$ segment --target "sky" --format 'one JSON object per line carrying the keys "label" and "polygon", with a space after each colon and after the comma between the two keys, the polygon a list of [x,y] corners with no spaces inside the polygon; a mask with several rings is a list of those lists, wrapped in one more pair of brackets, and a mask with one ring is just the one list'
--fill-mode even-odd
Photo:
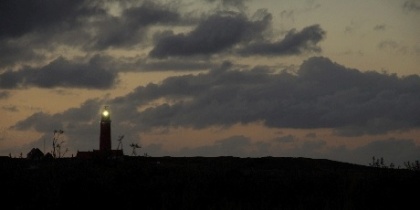
{"label": "sky", "polygon": [[24,158],[32,148],[38,148],[45,153],[51,152],[55,129],[65,131],[59,137],[63,157],[75,156],[78,151],[99,150],[99,124],[101,111],[106,105],[111,113],[112,127],[112,148],[117,149],[120,136],[124,154],[131,155],[133,151],[129,144],[141,145],[134,151],[139,155],[188,157],[192,156],[283,157],[301,157],[325,159],[367,165],[372,162],[372,157],[383,158],[385,163],[403,167],[405,162],[420,160],[420,0],[301,0],[204,0],[148,1],[50,0],[38,1],[6,0],[0,3],[0,155],[18,157],[22,153]]}

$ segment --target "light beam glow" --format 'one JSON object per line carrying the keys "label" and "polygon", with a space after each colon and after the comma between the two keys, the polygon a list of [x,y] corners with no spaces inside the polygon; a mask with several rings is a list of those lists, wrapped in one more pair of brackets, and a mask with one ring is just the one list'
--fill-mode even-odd
{"label": "light beam glow", "polygon": [[105,117],[107,117],[109,114],[110,113],[106,110],[102,112],[102,115]]}

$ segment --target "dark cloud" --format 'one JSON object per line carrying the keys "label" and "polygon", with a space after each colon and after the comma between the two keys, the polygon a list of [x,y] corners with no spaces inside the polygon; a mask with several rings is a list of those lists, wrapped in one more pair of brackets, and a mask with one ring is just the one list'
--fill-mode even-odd
{"label": "dark cloud", "polygon": [[[226,63],[219,68],[204,74],[179,76],[167,78],[160,84],[150,84],[146,86],[140,86],[128,95],[114,99],[112,103],[115,108],[121,109],[119,115],[127,117],[126,119],[144,130],[155,127],[178,126],[200,128],[211,126],[227,126],[239,123],[249,123],[263,121],[266,126],[284,128],[335,128],[337,134],[351,136],[384,133],[391,130],[412,128],[420,125],[420,113],[416,110],[420,103],[420,77],[416,75],[402,77],[374,72],[364,72],[347,68],[322,57],[313,57],[303,63],[296,74],[284,72],[274,73],[270,70],[257,69],[251,70],[235,70],[231,64]],[[163,100],[168,102],[157,104],[154,101]],[[138,112],[138,106],[144,107],[143,111]]]}
{"label": "dark cloud", "polygon": [[12,88],[16,88],[19,84],[21,81],[18,74],[17,73],[10,70],[5,72],[0,75],[0,84],[2,89]]}
{"label": "dark cloud", "polygon": [[251,21],[245,16],[239,13],[229,12],[223,12],[211,16],[202,22],[192,31],[186,34],[183,33],[179,34],[168,33],[157,40],[155,47],[152,50],[149,55],[156,58],[165,58],[169,56],[182,56],[205,55],[209,55],[227,50],[233,47],[242,41],[253,39],[255,35],[265,30],[271,20],[271,15],[267,14],[262,20],[256,21]]}
{"label": "dark cloud", "polygon": [[194,59],[190,60],[170,59],[161,60],[145,59],[139,59],[134,63],[133,67],[134,69],[138,69],[140,71],[193,71],[206,70],[208,69],[217,66],[213,62],[205,60],[200,60]]}
{"label": "dark cloud", "polygon": [[[417,109],[420,105],[420,77],[416,75],[398,77],[394,74],[371,72],[363,72],[345,67],[323,57],[314,57],[305,61],[295,75],[284,71],[276,73],[270,69],[260,68],[238,70],[230,63],[226,62],[222,66],[205,73],[169,77],[158,84],[151,83],[146,86],[139,86],[130,93],[110,100],[109,104],[121,124],[130,125],[130,129],[143,131],[147,131],[153,128],[180,127],[206,128],[212,126],[229,126],[240,123],[244,124],[262,122],[268,127],[287,128],[334,128],[337,135],[353,136],[382,134],[394,130],[417,128],[420,124],[420,113]],[[45,113],[40,113],[34,116],[44,120]],[[17,126],[23,129],[28,126]]]}
{"label": "dark cloud", "polygon": [[75,126],[82,127],[87,124],[95,124],[96,118],[104,101],[96,99],[91,99],[84,102],[80,107],[76,108],[70,108],[62,113],[50,114],[42,112],[38,112],[32,115],[26,119],[18,122],[13,127],[14,129],[21,130],[26,130],[33,129],[39,132],[47,133],[56,129],[67,130]]}
{"label": "dark cloud", "polygon": [[145,58],[140,56],[134,57],[124,57],[116,58],[111,56],[103,55],[96,55],[91,58],[92,62],[96,65],[120,72],[146,72],[169,71],[180,71],[185,72],[192,71],[203,71],[216,66],[220,66],[220,62],[213,61],[210,59],[178,59],[172,58],[161,60],[163,59],[155,59]]}
{"label": "dark cloud", "polygon": [[218,4],[220,7],[225,8],[236,8],[240,10],[244,10],[247,9],[246,2],[251,1],[249,0],[204,0],[205,2]]}
{"label": "dark cloud", "polygon": [[[305,61],[294,75],[285,71],[278,72],[260,67],[252,69],[240,69],[228,62],[206,73],[170,77],[157,84],[138,87],[129,94],[109,100],[106,104],[111,106],[112,114],[114,139],[122,133],[127,136],[127,142],[138,142],[137,134],[155,128],[185,127],[202,128],[213,126],[228,126],[240,123],[248,123],[263,122],[267,127],[288,128],[333,128],[337,135],[353,136],[382,134],[394,130],[418,128],[420,124],[418,108],[420,104],[420,77],[416,75],[401,77],[391,74],[372,72],[363,72],[345,67],[323,57],[314,57]],[[344,147],[326,148],[326,142],[319,140],[313,133],[306,136],[313,140],[286,150],[278,142],[292,144],[296,137],[289,135],[281,136],[270,143],[252,142],[247,136],[235,136],[217,141],[215,144],[196,148],[184,148],[177,152],[164,151],[159,145],[150,146],[154,153],[161,155],[215,156],[229,155],[238,156],[301,156],[317,158],[330,158],[360,163],[368,163],[372,155],[384,157],[394,163],[411,160],[418,157],[418,147],[413,147],[413,140],[402,141],[398,140],[379,141],[358,149],[348,149]],[[33,129],[46,135],[42,138],[47,138],[54,129],[63,129],[71,140],[66,143],[73,148],[84,149],[97,148],[98,118],[100,109],[106,102],[102,100],[96,99],[87,101],[77,108],[71,108],[62,113],[51,114],[38,112],[14,125],[12,129],[23,130]],[[409,151],[404,155],[394,148],[402,148],[401,151]],[[271,148],[278,148],[280,152],[273,152]],[[37,142],[41,145],[42,139]]]}
{"label": "dark cloud", "polygon": [[317,45],[320,41],[324,39],[326,32],[318,25],[313,25],[305,28],[298,32],[294,29],[288,32],[285,37],[281,40],[276,42],[259,42],[251,44],[239,50],[239,54],[247,56],[248,55],[298,55],[307,52],[320,52],[321,48]]}
{"label": "dark cloud", "polygon": [[0,88],[6,89],[13,88],[22,88],[34,86],[43,88],[60,87],[77,88],[100,89],[111,88],[116,82],[117,73],[105,68],[99,63],[95,62],[95,57],[88,62],[82,63],[72,62],[60,57],[45,66],[38,68],[25,67],[17,71],[7,71],[0,74]]}
{"label": "dark cloud", "polygon": [[140,43],[147,34],[148,27],[152,25],[166,24],[170,23],[175,24],[179,21],[180,15],[166,6],[153,1],[146,1],[139,6],[125,9],[120,17],[106,16],[101,20],[97,22],[98,32],[94,38],[93,49],[105,49],[109,47],[120,47],[129,48]]}
{"label": "dark cloud", "polygon": [[[10,68],[17,64],[27,64],[34,61],[38,64],[45,62],[47,52],[53,52],[56,48],[64,46],[70,46],[74,48],[84,44],[89,38],[88,33],[84,27],[93,21],[89,19],[95,19],[95,16],[100,16],[106,13],[101,7],[99,3],[97,5],[94,1],[72,0],[61,0],[31,1],[29,2],[20,0],[14,1],[5,0],[0,2],[0,54],[1,58],[0,67]],[[93,27],[86,27],[91,30]]]}
{"label": "dark cloud", "polygon": [[417,0],[408,0],[404,2],[403,6],[404,10],[412,12],[419,12],[420,10],[420,2]]}
{"label": "dark cloud", "polygon": [[[117,2],[73,0],[43,1],[27,1],[0,1],[0,54],[1,58],[0,67],[12,67],[17,64],[33,64],[28,62],[44,63],[47,58],[46,52],[55,53],[58,49],[62,55],[62,49],[67,47],[85,52],[92,52],[102,51],[110,48],[117,49],[132,49],[142,44],[147,47],[144,42],[150,27],[170,24],[174,26],[181,23],[176,4],[166,4],[159,1],[131,1]],[[109,7],[121,9],[121,14],[115,15],[111,13]]]}
{"label": "dark cloud", "polygon": [[32,147],[42,148],[42,144],[46,139],[48,146],[53,137],[53,131],[59,129],[64,131],[64,135],[72,141],[66,142],[66,147],[81,149],[86,148],[92,149],[98,147],[98,138],[97,134],[99,131],[99,126],[97,123],[99,119],[98,114],[103,103],[101,100],[92,99],[87,101],[77,108],[71,108],[62,113],[51,114],[40,112],[35,113],[26,119],[18,122],[10,129],[21,130],[34,130],[44,134],[43,136],[33,143]]}
{"label": "dark cloud", "polygon": [[28,47],[25,42],[11,41],[12,40],[7,41],[3,41],[3,43],[0,39],[0,69],[3,68],[8,67],[12,67],[20,61],[23,61],[27,62],[41,60],[45,59],[46,58],[42,54],[38,53],[32,48],[28,48]]}
{"label": "dark cloud", "polygon": [[[235,0],[216,1],[221,6],[207,13],[203,12],[194,15],[189,11],[183,11],[180,2],[171,3],[160,1],[127,1],[117,2],[76,0],[44,1],[27,2],[19,1],[1,1],[0,12],[0,67],[4,76],[9,78],[7,82],[3,80],[1,87],[16,87],[20,80],[28,71],[15,72],[16,68],[20,68],[24,65],[31,66],[40,66],[50,61],[51,55],[58,54],[64,55],[67,50],[73,50],[89,54],[102,53],[110,49],[146,50],[150,47],[149,58],[143,56],[142,61],[137,67],[132,68],[134,63],[113,63],[117,67],[129,67],[133,69],[145,68],[151,70],[200,70],[214,66],[208,60],[209,56],[219,53],[232,53],[239,52],[245,55],[265,54],[276,55],[294,55],[309,51],[319,51],[317,44],[324,36],[322,29],[316,26],[310,26],[299,32],[295,30],[290,31],[282,41],[272,42],[270,29],[272,20],[272,16],[267,9],[260,9],[250,16],[245,11],[247,1]],[[166,62],[146,61],[150,58],[166,58],[180,56],[198,56],[202,59],[199,63],[195,57],[193,61],[177,61],[173,59]],[[174,33],[178,26],[194,28],[190,33]],[[150,43],[150,29],[160,29],[152,36],[156,43]],[[36,82],[35,86],[42,86],[46,81]],[[227,8],[240,8],[231,10]],[[119,59],[113,58],[115,62]]]}
{"label": "dark cloud", "polygon": [[29,130],[33,128],[37,131],[42,132],[47,132],[51,131],[51,132],[55,129],[61,129],[63,128],[63,124],[61,120],[50,115],[46,113],[40,112],[38,112],[31,115],[31,116],[26,119],[15,124],[12,128],[18,130]]}
{"label": "dark cloud", "polygon": [[59,30],[77,25],[80,17],[87,16],[93,12],[97,12],[96,8],[90,8],[88,4],[83,0],[60,0],[58,1],[54,0],[34,1],[14,0],[0,1],[0,38],[14,37],[18,37],[28,33],[37,32],[54,29]]}
{"label": "dark cloud", "polygon": [[[8,99],[12,93],[4,90],[35,87],[42,88],[61,88],[110,89],[118,83],[118,71],[198,71],[193,74],[170,77],[157,84],[152,83],[135,88],[131,93],[108,100],[92,99],[75,108],[70,108],[61,113],[50,113],[39,111],[9,128],[21,131],[32,130],[45,134],[23,151],[28,151],[34,146],[41,148],[44,142],[51,140],[53,129],[63,129],[68,140],[67,145],[72,148],[91,150],[98,147],[98,112],[105,103],[111,107],[113,123],[113,137],[124,134],[126,142],[137,142],[139,133],[157,129],[184,127],[199,129],[215,126],[229,126],[238,124],[257,123],[276,128],[333,128],[336,135],[346,136],[375,135],[397,130],[418,128],[420,124],[420,79],[418,75],[399,77],[395,75],[347,68],[322,57],[313,57],[303,63],[298,70],[286,68],[283,72],[266,66],[257,66],[251,69],[226,62],[220,65],[215,60],[224,56],[253,56],[257,55],[272,56],[296,55],[321,51],[320,43],[326,36],[326,31],[319,25],[311,25],[300,30],[292,29],[282,37],[274,37],[271,30],[272,16],[267,9],[260,9],[252,15],[247,9],[247,0],[204,0],[213,5],[187,5],[180,1],[139,1],[53,0],[35,1],[8,0],[0,2],[0,100]],[[327,144],[312,132],[305,137],[312,140],[290,150],[281,150],[279,142],[289,145],[295,143],[296,137],[285,134],[268,143],[252,141],[249,137],[239,135],[219,140],[215,144],[196,148],[186,148],[172,154],[181,154],[217,156],[221,155],[250,156],[281,155],[321,157],[341,157],[348,160],[355,156],[360,156],[359,162],[369,161],[370,155],[399,156],[399,160],[418,158],[419,150],[412,140],[397,140],[379,141],[354,151],[343,147],[332,149],[330,153],[322,153]],[[408,54],[410,48],[392,40],[378,42],[378,49]],[[419,12],[418,1],[408,0],[401,3],[406,12]],[[285,20],[289,19],[293,21],[299,10],[284,10],[278,14]],[[143,147],[163,155],[168,155],[158,143]],[[133,57],[113,57],[125,49],[141,54]],[[5,105],[0,108],[6,112],[17,112],[25,106]],[[57,53],[66,56],[86,55],[85,60],[63,57],[52,59]],[[384,30],[388,27],[382,24],[374,26],[373,30]],[[319,6],[308,0],[308,11]],[[358,27],[352,23],[348,28],[350,32]],[[269,151],[273,146],[283,153]],[[373,153],[379,147],[384,153]],[[408,151],[409,155],[402,156],[402,150]],[[396,154],[394,148],[404,148]],[[150,55],[143,54],[151,48]],[[5,140],[5,136],[0,134],[0,139]],[[186,55],[189,59],[178,59]],[[191,7],[198,10],[188,11]],[[415,53],[420,51],[414,46]],[[182,33],[184,29],[192,31]]]}
{"label": "dark cloud", "polygon": [[248,7],[245,6],[245,2],[251,1],[249,0],[222,0],[222,4],[225,6],[229,7],[230,6],[236,7],[240,9],[244,9]]}

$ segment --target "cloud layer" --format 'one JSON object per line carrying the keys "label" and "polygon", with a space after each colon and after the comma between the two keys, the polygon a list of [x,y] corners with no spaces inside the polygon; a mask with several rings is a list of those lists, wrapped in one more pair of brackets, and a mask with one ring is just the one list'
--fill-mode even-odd
{"label": "cloud layer", "polygon": [[[313,57],[303,62],[296,74],[285,71],[277,71],[261,67],[256,67],[252,69],[236,69],[234,65],[228,62],[217,68],[211,70],[207,73],[169,77],[160,84],[151,83],[146,86],[140,86],[127,95],[112,99],[109,103],[120,122],[126,122],[142,130],[165,127],[190,127],[198,129],[213,126],[230,126],[236,124],[244,124],[262,122],[268,127],[287,128],[334,128],[337,135],[352,136],[367,134],[373,135],[395,130],[416,128],[420,126],[420,116],[417,109],[420,105],[420,77],[416,75],[401,77],[391,74],[372,72],[362,72],[355,69],[350,69],[336,63],[324,57]],[[26,128],[33,116],[17,124],[17,128]],[[72,121],[60,115],[44,121]],[[80,110],[80,113],[86,113],[90,110]],[[32,124],[43,122],[33,120]],[[99,110],[100,104],[98,100],[97,106]]]}

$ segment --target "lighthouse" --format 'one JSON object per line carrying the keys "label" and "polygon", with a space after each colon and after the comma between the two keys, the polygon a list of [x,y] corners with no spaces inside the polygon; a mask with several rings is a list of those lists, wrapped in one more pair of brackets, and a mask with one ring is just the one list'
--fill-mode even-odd
{"label": "lighthouse", "polygon": [[111,124],[110,113],[108,109],[108,106],[105,106],[101,114],[100,127],[100,135],[99,139],[100,143],[99,148],[100,151],[111,151]]}
{"label": "lighthouse", "polygon": [[[87,151],[77,151],[77,153],[76,157],[78,158],[85,159],[116,159],[120,159],[124,157],[123,151],[122,147],[115,150],[112,150],[111,145],[111,120],[110,116],[111,114],[109,110],[108,111],[108,106],[105,106],[103,110],[101,112],[100,129],[99,136],[99,150]],[[119,140],[120,142],[123,136],[121,136]]]}

